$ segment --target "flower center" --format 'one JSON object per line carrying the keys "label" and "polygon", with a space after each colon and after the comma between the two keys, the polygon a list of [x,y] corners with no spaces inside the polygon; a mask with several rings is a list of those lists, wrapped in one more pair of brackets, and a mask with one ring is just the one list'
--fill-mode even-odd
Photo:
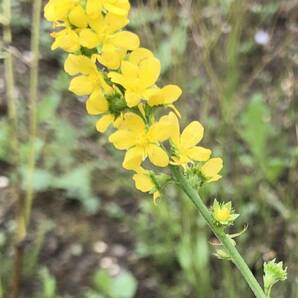
{"label": "flower center", "polygon": [[152,142],[150,140],[147,133],[143,133],[145,134],[140,135],[137,141],[137,146],[139,146],[145,148]]}
{"label": "flower center", "polygon": [[215,215],[215,219],[220,222],[227,221],[230,217],[230,212],[228,208],[227,207],[223,207],[223,208],[216,210]]}

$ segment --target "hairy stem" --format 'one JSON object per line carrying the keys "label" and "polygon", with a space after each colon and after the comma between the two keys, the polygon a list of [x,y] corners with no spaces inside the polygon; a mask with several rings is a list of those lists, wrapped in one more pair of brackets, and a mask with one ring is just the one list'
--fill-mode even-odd
{"label": "hairy stem", "polygon": [[237,267],[250,287],[254,294],[258,298],[265,298],[267,297],[264,292],[260,285],[250,270],[248,266],[236,248],[233,244],[230,238],[215,225],[211,215],[208,209],[203,202],[198,193],[189,183],[183,174],[180,168],[172,166],[172,172],[174,176],[177,181],[179,187],[184,191],[194,204],[206,221],[210,228],[218,239],[219,239],[226,250],[229,254],[233,262]]}
{"label": "hairy stem", "polygon": [[31,28],[32,35],[31,40],[32,60],[30,76],[30,137],[30,152],[28,166],[28,173],[27,180],[28,182],[26,192],[26,204],[25,208],[26,224],[28,225],[30,221],[32,207],[33,197],[33,178],[35,167],[36,153],[35,146],[37,134],[37,115],[36,111],[38,95],[38,81],[39,59],[40,51],[39,53],[40,35],[40,24],[41,0],[35,0],[33,4],[33,13],[32,30]]}

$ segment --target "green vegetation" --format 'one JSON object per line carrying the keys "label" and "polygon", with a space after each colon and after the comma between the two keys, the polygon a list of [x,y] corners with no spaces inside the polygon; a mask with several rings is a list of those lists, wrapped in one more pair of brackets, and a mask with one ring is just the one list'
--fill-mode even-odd
{"label": "green vegetation", "polygon": [[[84,99],[75,97],[67,91],[69,78],[63,71],[62,53],[50,51],[49,23],[42,21],[40,40],[41,56],[39,76],[39,98],[37,104],[37,136],[34,142],[35,162],[32,184],[35,197],[31,223],[24,244],[22,297],[51,298],[124,298],[137,297],[252,298],[251,294],[233,264],[225,259],[225,253],[210,233],[203,219],[179,190],[171,186],[155,207],[150,196],[135,191],[128,174],[118,167],[123,156],[112,149],[106,138],[95,131],[92,117],[85,115]],[[297,131],[298,111],[297,88],[294,83],[297,72],[297,45],[295,41],[297,1],[264,1],[246,2],[239,0],[216,0],[178,1],[134,0],[130,26],[140,35],[144,44],[156,52],[161,61],[164,80],[179,83],[183,88],[183,97],[178,108],[190,119],[199,119],[206,127],[204,145],[215,147],[214,151],[224,159],[224,180],[200,190],[206,204],[211,207],[218,196],[227,202],[231,201],[236,212],[241,214],[232,230],[235,234],[249,227],[248,231],[237,236],[237,246],[262,284],[263,261],[267,262],[264,279],[269,294],[275,281],[284,279],[284,266],[288,271],[288,280],[274,286],[271,298],[298,298],[298,205],[297,201],[298,185],[298,138]],[[16,201],[14,194],[14,181],[19,175],[21,195],[28,191],[28,161],[32,147],[29,140],[28,105],[29,67],[32,60],[30,51],[31,1],[12,1],[12,47],[7,48],[5,41],[0,41],[0,60],[9,52],[13,57],[18,134],[19,167],[15,167],[15,152],[11,148],[11,122],[7,113],[7,102],[3,60],[0,65],[0,297],[7,297],[10,293],[16,223],[13,218]],[[255,35],[261,31],[268,33],[269,40],[262,45]],[[0,23],[5,27],[7,15],[0,13]],[[277,258],[277,264],[268,261]]]}

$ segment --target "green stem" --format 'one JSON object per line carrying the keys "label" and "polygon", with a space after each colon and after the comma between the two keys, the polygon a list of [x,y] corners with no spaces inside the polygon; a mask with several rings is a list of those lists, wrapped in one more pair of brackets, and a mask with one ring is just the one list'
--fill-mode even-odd
{"label": "green stem", "polygon": [[26,194],[26,206],[25,210],[26,218],[26,224],[28,225],[30,221],[32,207],[33,197],[33,178],[35,167],[36,152],[35,148],[37,135],[37,115],[36,110],[38,95],[38,81],[39,59],[40,51],[39,53],[40,35],[40,24],[41,0],[35,0],[33,4],[33,14],[32,27],[31,48],[33,56],[32,60],[30,76],[30,144],[31,142],[28,168],[29,170],[27,179],[28,182]]}
{"label": "green stem", "polygon": [[[6,94],[8,106],[8,118],[10,127],[11,139],[10,137],[11,157],[11,162],[16,173],[12,177],[12,181],[15,203],[16,201],[16,218],[17,226],[15,244],[15,248],[14,263],[12,271],[10,298],[18,298],[20,290],[22,265],[23,247],[23,242],[26,236],[26,226],[24,212],[24,200],[20,193],[20,175],[18,167],[19,167],[19,148],[18,133],[17,100],[15,94],[15,83],[13,65],[13,59],[10,47],[12,42],[11,19],[11,0],[4,0],[2,4],[3,6],[3,14],[5,17],[5,22],[3,25],[3,35],[4,47],[6,51],[4,60],[5,70]],[[3,294],[1,288],[1,297]]]}
{"label": "green stem", "polygon": [[194,204],[200,212],[217,238],[219,239],[231,257],[234,263],[237,267],[250,287],[253,292],[257,298],[268,298],[265,294],[260,285],[252,273],[244,260],[241,256],[229,237],[215,225],[211,215],[208,209],[203,202],[198,193],[189,183],[183,174],[180,168],[172,166],[172,172],[177,181],[179,187],[184,191]]}

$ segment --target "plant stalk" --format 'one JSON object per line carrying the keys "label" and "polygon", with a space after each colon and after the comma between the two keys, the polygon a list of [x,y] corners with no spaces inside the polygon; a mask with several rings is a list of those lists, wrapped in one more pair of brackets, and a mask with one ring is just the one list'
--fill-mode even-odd
{"label": "plant stalk", "polygon": [[19,155],[18,148],[19,148],[18,133],[17,100],[15,94],[15,83],[13,67],[13,57],[11,51],[12,36],[11,27],[11,0],[3,0],[3,14],[5,17],[5,22],[3,25],[3,37],[5,52],[4,66],[5,66],[6,95],[8,107],[8,117],[10,128],[11,138],[10,142],[11,154],[11,162],[15,172],[12,178],[13,192],[13,196],[16,203],[16,218],[17,226],[15,244],[15,252],[14,261],[11,284],[11,292],[10,296],[13,298],[19,297],[19,292],[21,281],[21,274],[23,250],[23,243],[26,236],[26,227],[24,213],[24,199],[20,193],[20,184],[19,161]]}
{"label": "plant stalk", "polygon": [[37,110],[38,88],[38,82],[39,60],[40,52],[39,48],[40,44],[40,20],[41,6],[42,0],[34,0],[33,5],[32,17],[33,17],[31,30],[32,34],[31,41],[32,59],[30,75],[30,90],[29,94],[30,98],[30,152],[28,166],[27,183],[25,203],[25,211],[26,225],[28,226],[30,220],[32,208],[33,196],[33,177],[35,168],[36,152],[37,125]]}
{"label": "plant stalk", "polygon": [[190,184],[182,173],[181,169],[175,166],[172,166],[171,169],[174,176],[179,186],[186,194],[191,200],[197,208],[206,221],[212,231],[225,248],[229,254],[233,262],[239,270],[250,287],[254,294],[258,298],[267,298],[263,290],[246,263],[228,236],[216,226],[210,213],[208,209],[203,202],[198,193]]}

